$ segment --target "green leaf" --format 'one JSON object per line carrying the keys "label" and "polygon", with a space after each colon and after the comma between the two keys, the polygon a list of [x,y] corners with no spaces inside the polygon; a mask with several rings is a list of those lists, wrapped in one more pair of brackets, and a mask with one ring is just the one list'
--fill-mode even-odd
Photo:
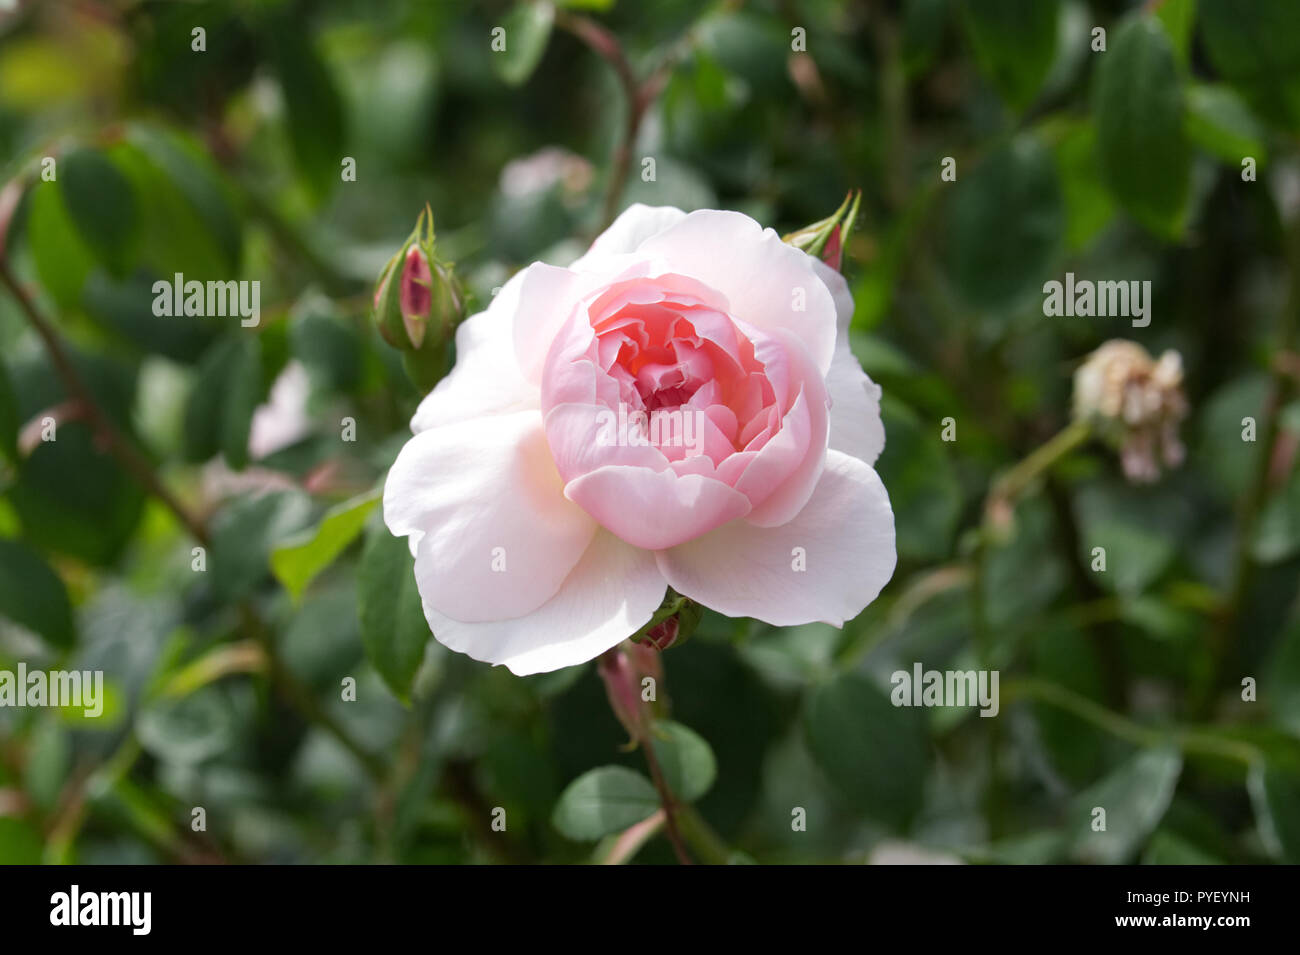
{"label": "green leaf", "polygon": [[232,335],[218,341],[203,357],[185,410],[183,440],[184,455],[188,461],[204,461],[220,451],[233,469],[241,469],[249,463],[248,444],[253,412],[266,395],[260,336]]}
{"label": "green leaf", "polygon": [[235,744],[237,727],[230,700],[218,688],[210,686],[182,698],[163,698],[142,711],[137,720],[136,729],[142,748],[159,760],[180,765],[194,765],[225,752]]}
{"label": "green leaf", "polygon": [[1262,117],[1294,131],[1300,128],[1300,5],[1291,0],[1201,0],[1201,35],[1210,61],[1223,79],[1235,86]]}
{"label": "green leaf", "polygon": [[1300,774],[1281,771],[1269,765],[1259,765],[1252,768],[1248,776],[1248,788],[1261,834],[1270,851],[1289,864],[1300,863]]}
{"label": "green leaf", "polygon": [[312,580],[338,557],[361,532],[369,515],[381,499],[381,491],[375,490],[346,501],[330,509],[315,527],[284,542],[271,553],[271,570],[297,603]]}
{"label": "green leaf", "polygon": [[1097,584],[1108,591],[1127,596],[1138,595],[1157,579],[1177,554],[1190,517],[1189,505],[1185,500],[1147,488],[1132,488],[1115,480],[1082,487],[1076,499],[1077,518],[1080,526],[1079,559],[1085,566],[1092,566],[1094,547],[1105,548],[1106,570],[1092,575]]}
{"label": "green leaf", "polygon": [[928,760],[928,744],[924,719],[920,709],[894,706],[888,695],[863,675],[847,672],[815,690],[808,701],[803,723],[810,750],[817,764],[862,814],[897,829],[904,829],[919,808]]}
{"label": "green leaf", "polygon": [[585,773],[568,786],[561,795],[552,817],[553,824],[564,836],[577,841],[593,841],[611,833],[620,831],[651,816],[660,806],[658,795],[650,782],[637,772],[618,766],[605,766]]}
{"label": "green leaf", "polygon": [[43,839],[40,831],[35,825],[29,824],[20,819],[7,816],[0,816],[0,865],[38,865],[42,860]]}
{"label": "green leaf", "polygon": [[29,246],[42,288],[63,309],[73,309],[80,305],[83,287],[87,277],[95,265],[95,257],[81,238],[68,211],[58,181],[38,183],[32,188],[28,215],[27,234]]}
{"label": "green leaf", "polygon": [[670,721],[658,721],[654,724],[652,740],[654,750],[670,789],[682,801],[689,803],[701,798],[713,785],[717,772],[716,760],[709,744],[699,735],[682,724]]}
{"label": "green leaf", "polygon": [[1050,151],[1031,136],[1022,136],[993,153],[967,174],[960,171],[948,208],[947,268],[958,291],[973,305],[991,309],[1007,308],[1037,293],[1057,254],[1065,225],[1064,204],[1057,169]]}
{"label": "green leaf", "polygon": [[1150,17],[1138,15],[1120,27],[1100,62],[1094,89],[1094,112],[1098,135],[1097,150],[1104,181],[1131,215],[1150,230],[1165,238],[1178,238],[1184,226],[1190,179],[1191,153],[1183,122],[1182,79],[1168,35]]}
{"label": "green leaf", "polygon": [[[160,174],[155,180],[164,179],[176,192],[197,226],[195,238],[201,238],[209,248],[198,254],[214,259],[231,276],[238,270],[242,251],[242,229],[230,190],[210,158],[193,143],[173,131],[136,124],[129,130],[128,141],[146,157]],[[188,238],[189,222],[177,223],[171,238],[181,240]],[[146,204],[154,197],[146,196]]]}
{"label": "green leaf", "polygon": [[19,413],[18,400],[4,365],[0,362],[0,457],[12,463],[17,463],[17,437],[21,423]]}
{"label": "green leaf", "polygon": [[533,73],[545,52],[553,25],[555,12],[551,3],[543,2],[519,2],[506,16],[502,25],[505,31],[505,50],[491,50],[490,61],[498,76],[508,84],[514,86],[522,85]]}
{"label": "green leaf", "polygon": [[964,0],[965,23],[979,69],[991,82],[1013,109],[1021,112],[1034,101],[1055,59],[1061,5],[1059,0],[1035,0],[1031,4],[1019,0]]}
{"label": "green leaf", "polygon": [[406,538],[394,537],[381,522],[376,522],[367,536],[358,573],[358,604],[361,626],[361,639],[367,658],[399,699],[406,700],[423,657],[430,633],[414,578],[413,561]]}
{"label": "green leaf", "polygon": [[58,166],[58,181],[61,185],[68,213],[80,236],[102,264],[118,277],[124,276],[132,267],[134,251],[138,235],[139,213],[135,192],[129,179],[103,152],[83,147],[60,159]]}
{"label": "green leaf", "polygon": [[1268,498],[1258,518],[1251,547],[1252,556],[1260,563],[1271,564],[1286,560],[1300,550],[1300,471],[1293,473],[1287,483]]}
{"label": "green leaf", "polygon": [[1187,66],[1190,56],[1192,36],[1196,13],[1196,0],[1163,0],[1156,9],[1156,17],[1167,33],[1182,65]]}
{"label": "green leaf", "polygon": [[1189,140],[1239,169],[1242,158],[1252,157],[1261,165],[1267,161],[1266,131],[1247,105],[1231,88],[1222,85],[1194,84],[1187,91],[1186,127]]}
{"label": "green leaf", "polygon": [[898,522],[896,528],[896,545],[900,555],[924,559],[939,558],[949,553],[962,505],[961,489],[939,435],[939,423],[935,421],[929,434],[916,414],[907,407],[886,394],[881,406],[888,440],[876,467],[887,487],[896,513],[909,515],[907,520]]}
{"label": "green leaf", "polygon": [[1096,153],[1096,129],[1091,121],[1073,123],[1056,144],[1056,156],[1062,185],[1067,222],[1065,241],[1068,250],[1077,251],[1086,247],[1111,223],[1115,214],[1115,203],[1099,177]]}
{"label": "green leaf", "polygon": [[45,640],[52,648],[63,649],[71,647],[76,639],[70,602],[63,582],[38,554],[19,541],[0,539],[0,615],[30,630]]}
{"label": "green leaf", "polygon": [[271,30],[271,59],[284,95],[289,139],[297,165],[317,198],[323,197],[339,179],[345,147],[345,119],[343,102],[330,70],[315,49],[303,24],[287,18],[276,23]]}
{"label": "green leaf", "polygon": [[211,524],[211,552],[208,570],[212,578],[213,589],[221,599],[235,601],[250,596],[269,575],[269,557],[275,546],[299,531],[308,523],[311,510],[310,500],[304,493],[294,492],[270,492],[259,497],[234,499],[220,510]]}
{"label": "green leaf", "polygon": [[[1099,864],[1119,864],[1129,860],[1159,823],[1170,804],[1182,766],[1181,753],[1174,747],[1162,747],[1141,752],[1077,797],[1070,805],[1071,829],[1077,833],[1073,842],[1073,853],[1080,861]],[[1105,831],[1093,831],[1095,808],[1105,809]]]}

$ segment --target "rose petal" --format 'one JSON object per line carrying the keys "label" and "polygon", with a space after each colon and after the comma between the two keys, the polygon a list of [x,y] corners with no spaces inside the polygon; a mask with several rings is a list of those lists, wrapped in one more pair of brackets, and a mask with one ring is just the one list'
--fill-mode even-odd
{"label": "rose petal", "polygon": [[547,672],[585,662],[614,646],[644,626],[664,599],[666,585],[651,553],[633,548],[606,531],[598,531],[576,566],[569,573],[554,596],[535,611],[515,619],[468,624],[445,616],[425,600],[424,613],[436,639],[447,647],[484,662],[505,665],[517,675]]}
{"label": "rose petal", "polygon": [[[781,241],[779,236],[741,213],[701,209],[685,216],[681,221],[644,241],[637,249],[637,255],[661,257],[674,271],[697,279],[722,293],[729,302],[731,316],[770,333],[786,328],[804,343],[823,375],[829,368],[836,338],[835,305],[830,293],[813,268],[813,258]],[[799,310],[795,291],[801,288],[803,310]]]}
{"label": "rose petal", "polygon": [[516,274],[502,287],[486,310],[469,318],[458,327],[456,334],[456,362],[454,368],[421,402],[411,422],[411,430],[416,433],[438,426],[489,415],[508,413],[540,406],[538,387],[525,381],[516,363],[512,337],[512,321],[519,304],[520,292],[527,269]]}
{"label": "rose petal", "polygon": [[421,432],[407,443],[390,470],[384,489],[384,518],[391,532],[398,536],[421,535],[416,548],[418,581],[423,599],[443,613],[464,621],[500,619],[531,612],[551,597],[584,552],[597,528],[591,518],[565,497],[545,439],[540,412],[528,411],[456,423]]}
{"label": "rose petal", "polygon": [[835,352],[825,381],[831,400],[829,447],[855,456],[869,464],[873,464],[885,446],[885,433],[880,411],[881,388],[866,375],[850,348],[850,326],[854,305],[846,282],[840,273],[817,260],[813,267],[831,293],[837,308],[837,336]]}
{"label": "rose petal", "polygon": [[751,503],[745,496],[718,480],[697,474],[679,475],[670,470],[656,472],[642,467],[604,466],[566,484],[565,494],[605,527],[632,545],[650,550],[670,547],[703,534],[749,512]]}
{"label": "rose petal", "polygon": [[[746,521],[735,521],[700,538],[658,553],[659,566],[671,586],[682,594],[728,616],[757,618],[775,626],[793,626],[819,621],[839,626],[859,613],[876,597],[892,575],[896,561],[893,515],[886,492],[874,470],[857,459],[833,450],[814,493],[799,515],[783,526],[763,528]],[[798,571],[798,548],[803,548],[807,569]]]}
{"label": "rose petal", "polygon": [[645,240],[682,220],[687,214],[681,210],[671,206],[657,207],[636,203],[628,207],[593,243],[588,252],[572,263],[571,268],[581,270],[597,267],[601,261],[612,255],[633,252]]}

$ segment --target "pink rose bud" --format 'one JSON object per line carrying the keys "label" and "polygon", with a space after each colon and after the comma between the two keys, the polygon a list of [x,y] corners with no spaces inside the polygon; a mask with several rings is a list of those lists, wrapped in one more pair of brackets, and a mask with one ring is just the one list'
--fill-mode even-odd
{"label": "pink rose bud", "polygon": [[860,205],[861,193],[859,189],[849,193],[839,208],[830,216],[783,237],[783,241],[817,258],[837,271],[841,270],[843,250],[855,222]]}
{"label": "pink rose bud", "polygon": [[377,284],[373,302],[375,321],[385,341],[403,352],[408,373],[416,383],[427,391],[441,378],[445,370],[448,347],[456,326],[464,316],[464,296],[450,264],[436,259],[432,212],[427,207],[421,213],[414,230],[397,254],[386,265]]}

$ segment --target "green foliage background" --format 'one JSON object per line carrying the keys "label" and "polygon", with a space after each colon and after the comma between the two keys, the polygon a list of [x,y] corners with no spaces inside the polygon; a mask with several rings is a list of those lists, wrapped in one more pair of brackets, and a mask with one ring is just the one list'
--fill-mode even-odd
{"label": "green foliage background", "polygon": [[[672,717],[657,748],[690,813],[692,851],[709,861],[865,861],[893,845],[976,861],[1239,862],[1300,860],[1300,428],[1295,331],[1300,301],[1300,7],[1292,0],[982,0],[568,1],[559,17],[589,16],[619,38],[638,75],[669,65],[631,156],[655,156],[656,181],[642,181],[638,160],[618,201],[739,209],[784,232],[827,215],[854,186],[865,196],[844,268],[856,298],[852,347],[884,392],[888,445],[878,465],[896,510],[900,567],[882,597],[847,627],[779,628],[707,614],[695,639],[663,656]],[[44,0],[0,17],[0,180],[23,190],[4,243],[6,268],[60,338],[98,407],[205,526],[207,570],[194,571],[194,536],[111,450],[11,293],[0,299],[0,665],[105,670],[109,700],[100,720],[51,709],[0,709],[0,861],[484,862],[584,861],[607,851],[597,840],[650,814],[657,803],[591,665],[523,680],[443,650],[424,628],[405,550],[379,523],[375,495],[419,397],[366,315],[371,282],[429,201],[440,244],[479,301],[534,258],[566,263],[595,231],[627,110],[613,72],[542,6],[461,2]],[[1150,488],[1126,485],[1113,451],[1096,441],[1067,456],[1024,498],[1006,542],[976,544],[989,482],[1068,423],[1072,369],[1112,336],[1182,352],[1191,412],[1182,429],[1189,460]],[[928,669],[992,667],[1001,671],[1001,714],[889,706],[889,673],[919,661]],[[1041,286],[1070,270],[1080,277],[1153,281],[1153,322],[1043,317]],[[261,281],[262,322],[154,317],[150,285],[174,275]],[[310,377],[307,434],[259,460],[248,451],[252,416],[291,361]],[[561,151],[503,177],[507,163],[552,147]],[[31,438],[46,413],[60,421],[55,443]],[[673,858],[657,837],[635,859]],[[513,39],[503,55],[488,46],[497,25]],[[1092,807],[1107,808],[1107,832],[1091,831]],[[341,182],[341,157],[356,159],[356,182]],[[1106,573],[1089,569],[1094,546],[1108,552]],[[791,53],[793,28],[806,30],[807,54]],[[957,441],[940,441],[942,418],[956,419]],[[942,158],[956,159],[957,181],[940,180]],[[339,699],[344,677],[356,678],[356,702]],[[44,156],[57,158],[57,180],[41,180]],[[1107,29],[1105,53],[1092,50],[1092,27]],[[1257,420],[1257,441],[1242,441],[1243,417]],[[206,29],[206,51],[191,50],[193,27]]]}

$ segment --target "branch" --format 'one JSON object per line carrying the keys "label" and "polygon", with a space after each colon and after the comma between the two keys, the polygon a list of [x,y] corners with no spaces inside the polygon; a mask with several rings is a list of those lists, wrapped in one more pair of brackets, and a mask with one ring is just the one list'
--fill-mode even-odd
{"label": "branch", "polygon": [[0,282],[17,302],[25,317],[41,339],[70,399],[78,403],[83,413],[104,443],[127,471],[150,493],[170,509],[180,522],[199,543],[205,546],[209,544],[208,530],[202,520],[188,510],[160,480],[149,460],[118,427],[100,406],[73,363],[53,327],[40,312],[31,297],[15,278],[6,262],[0,260]]}

